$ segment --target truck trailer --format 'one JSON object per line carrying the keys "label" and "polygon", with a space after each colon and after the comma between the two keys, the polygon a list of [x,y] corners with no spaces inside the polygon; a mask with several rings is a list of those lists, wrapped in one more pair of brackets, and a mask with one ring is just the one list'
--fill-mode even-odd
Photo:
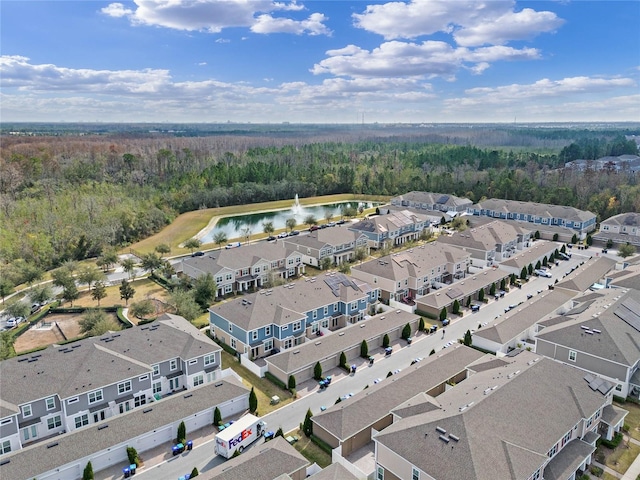
{"label": "truck trailer", "polygon": [[216,454],[224,457],[228,459],[232,457],[237,450],[240,453],[251,444],[262,436],[266,430],[266,423],[259,418],[251,414],[247,414],[220,432],[216,436]]}

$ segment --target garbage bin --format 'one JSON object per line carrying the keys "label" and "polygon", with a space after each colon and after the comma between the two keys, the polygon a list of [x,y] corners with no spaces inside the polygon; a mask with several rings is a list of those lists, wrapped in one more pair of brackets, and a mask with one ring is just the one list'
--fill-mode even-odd
{"label": "garbage bin", "polygon": [[188,451],[192,450],[193,446],[193,441],[187,441],[187,445],[186,447]]}
{"label": "garbage bin", "polygon": [[130,475],[133,476],[136,472],[136,464],[131,464],[129,468],[130,472]]}
{"label": "garbage bin", "polygon": [[129,467],[125,467],[124,469],[123,467],[123,472],[124,478],[129,478],[130,476],[130,469]]}
{"label": "garbage bin", "polygon": [[408,337],[407,339],[407,343],[410,344],[412,343],[412,337]]}

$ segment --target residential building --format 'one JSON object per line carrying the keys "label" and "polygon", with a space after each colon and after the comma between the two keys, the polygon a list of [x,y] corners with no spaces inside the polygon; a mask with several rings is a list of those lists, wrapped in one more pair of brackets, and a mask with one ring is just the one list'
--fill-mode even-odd
{"label": "residential building", "polygon": [[531,247],[508,258],[499,263],[498,267],[510,274],[514,274],[519,277],[523,268],[527,268],[530,264],[534,269],[539,261],[542,266],[546,263],[553,263],[555,256],[555,252],[559,249],[560,245],[555,242],[551,242],[544,240],[538,240]]}
{"label": "residential building", "polygon": [[305,269],[301,253],[286,248],[280,243],[260,242],[244,245],[240,248],[224,249],[209,252],[205,255],[185,258],[182,262],[182,268],[183,274],[195,279],[207,273],[211,274],[217,285],[217,296],[222,296],[239,292],[252,291],[270,284],[273,279],[288,279],[296,277],[304,273]]}
{"label": "residential building", "polygon": [[452,212],[463,212],[472,205],[472,201],[466,198],[457,197],[453,195],[427,192],[413,191],[391,199],[390,204],[396,206],[409,207],[417,209],[429,211]]}
{"label": "residential building", "polygon": [[463,381],[432,399],[424,399],[407,409],[394,412],[393,423],[372,437],[375,442],[376,478],[381,480],[426,478],[438,480],[527,479],[563,480],[576,478],[590,465],[597,440],[600,436],[611,438],[613,432],[621,428],[626,412],[611,405],[613,385],[605,380],[530,352],[523,351],[514,356],[478,364],[478,370]]}
{"label": "residential building", "polygon": [[447,389],[447,383],[462,383],[468,376],[467,367],[485,356],[482,352],[460,345],[455,345],[408,368],[369,387],[348,400],[329,407],[324,411],[312,417],[314,434],[332,447],[336,453],[343,457],[347,457],[371,441],[373,431],[379,431],[389,426],[393,421],[392,411],[416,395],[425,394],[435,397]]}
{"label": "residential building", "polygon": [[430,228],[430,222],[427,216],[419,213],[414,213],[407,210],[398,212],[394,212],[382,215],[375,215],[355,223],[349,224],[348,228],[353,231],[367,236],[369,246],[373,248],[379,249],[385,246],[394,246],[401,245],[407,242],[418,240],[425,229]]}
{"label": "residential building", "polygon": [[237,458],[232,458],[210,470],[200,473],[198,477],[204,480],[235,480],[239,479],[264,480],[272,480],[282,478],[293,480],[304,480],[307,476],[307,468],[309,461],[304,457],[282,437],[277,437],[272,440],[250,449]]}
{"label": "residential building", "polygon": [[603,171],[609,173],[617,173],[624,172],[633,173],[640,172],[640,156],[627,154],[626,155],[614,156],[607,156],[594,160],[588,160],[580,159],[565,163],[565,168],[583,171],[589,170],[596,171]]}
{"label": "residential building", "polygon": [[499,220],[495,220],[486,224],[449,235],[443,234],[438,237],[438,242],[456,246],[471,254],[471,265],[483,268],[505,260],[515,255],[517,251],[521,251],[530,246],[532,234],[530,230],[523,228],[518,224],[504,222]]}
{"label": "residential building", "polygon": [[314,338],[320,330],[334,330],[362,320],[374,303],[378,301],[379,289],[340,273],[328,273],[318,277],[307,278],[299,281],[249,294],[209,308],[211,331],[215,337],[226,343],[239,352],[246,353],[255,359],[271,354],[273,350],[284,350],[304,343],[306,339]]}
{"label": "residential building", "polygon": [[640,246],[640,213],[631,212],[627,212],[609,218],[601,222],[599,232],[593,235],[593,239],[605,245],[610,240],[616,244],[622,245],[629,243],[633,245]]}
{"label": "residential building", "polygon": [[364,234],[350,230],[343,225],[338,225],[333,227],[315,230],[307,235],[290,236],[280,241],[287,249],[299,253],[302,257],[302,262],[308,265],[318,268],[322,267],[324,258],[330,259],[330,265],[338,265],[342,263],[351,261],[354,257],[356,249],[361,248],[369,255],[368,239]]}
{"label": "residential building", "polygon": [[484,290],[487,297],[493,283],[498,288],[503,280],[508,281],[509,274],[501,269],[489,269],[468,276],[463,279],[445,286],[416,299],[416,313],[437,318],[440,314],[443,308],[452,313],[454,303],[457,301],[460,306],[465,306],[478,299],[479,291]]}
{"label": "residential building", "polygon": [[592,257],[573,269],[566,272],[563,278],[559,283],[555,284],[555,289],[564,289],[568,291],[574,292],[574,295],[584,292],[595,284],[605,285],[607,276],[611,270],[615,267],[616,261],[607,257]]}
{"label": "residential building", "polygon": [[536,226],[555,225],[563,226],[572,229],[581,238],[585,238],[586,234],[594,230],[596,226],[596,215],[591,212],[577,209],[573,207],[508,200],[494,198],[482,201],[467,208],[467,213],[478,216],[483,216],[501,219],[514,220],[531,224],[532,231]]}
{"label": "residential building", "polygon": [[382,346],[384,334],[388,335],[391,343],[401,337],[402,329],[409,324],[413,333],[417,331],[420,318],[416,315],[400,310],[384,312],[337,331],[328,333],[311,341],[306,342],[295,348],[285,350],[275,355],[269,356],[266,360],[269,372],[286,384],[290,375],[294,375],[298,384],[313,377],[315,364],[319,361],[324,372],[340,366],[340,357],[343,352],[348,362],[360,356],[360,350],[363,339],[367,342],[370,351]]}
{"label": "residential building", "polygon": [[90,460],[94,473],[117,464],[128,465],[127,447],[133,447],[143,458],[146,451],[176,438],[179,424],[184,421],[188,438],[193,431],[211,424],[214,409],[218,407],[224,419],[239,415],[248,408],[249,390],[232,374],[223,379],[191,389],[181,394],[175,394],[130,411],[64,434],[56,434],[45,442],[33,444],[26,448],[0,455],[0,478],[16,480],[77,480]]}
{"label": "residential building", "polygon": [[575,299],[576,307],[540,330],[535,338],[535,352],[597,375],[612,383],[615,387],[614,394],[623,397],[632,396],[640,399],[640,291],[631,289],[621,289],[615,288],[590,292],[585,298],[579,297]]}
{"label": "residential building", "polygon": [[3,452],[19,450],[30,444],[64,433],[84,428],[135,409],[143,408],[151,402],[169,394],[216,381],[220,375],[220,347],[183,318],[175,315],[163,314],[156,322],[143,326],[90,338],[62,346],[52,346],[36,353],[11,358],[1,363],[2,373],[0,380],[0,440]]}
{"label": "residential building", "polygon": [[380,289],[381,298],[386,301],[390,300],[401,301],[415,298],[428,294],[431,290],[443,287],[466,276],[470,262],[471,254],[456,247],[436,242],[432,242],[402,252],[378,258],[351,267],[351,275],[375,287]]}

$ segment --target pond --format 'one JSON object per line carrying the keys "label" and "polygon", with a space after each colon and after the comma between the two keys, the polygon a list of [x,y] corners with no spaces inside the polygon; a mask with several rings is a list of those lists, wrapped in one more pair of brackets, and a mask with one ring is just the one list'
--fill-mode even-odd
{"label": "pond", "polygon": [[330,212],[333,221],[341,219],[343,208],[350,207],[357,209],[361,207],[365,209],[374,207],[381,204],[380,202],[350,201],[320,205],[306,206],[301,206],[296,198],[291,208],[282,210],[273,211],[224,217],[218,220],[214,228],[201,237],[202,244],[213,243],[213,238],[217,233],[222,232],[226,235],[227,239],[239,238],[243,236],[243,229],[249,227],[251,235],[263,233],[263,223],[272,222],[274,229],[277,230],[286,228],[286,221],[290,218],[295,218],[298,225],[302,224],[307,216],[312,215],[319,221],[323,221]]}

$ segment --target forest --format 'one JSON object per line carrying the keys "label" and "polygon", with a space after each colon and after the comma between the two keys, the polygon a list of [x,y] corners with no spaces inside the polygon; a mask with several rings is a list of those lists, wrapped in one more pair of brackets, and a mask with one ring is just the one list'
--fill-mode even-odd
{"label": "forest", "polygon": [[0,274],[16,285],[24,280],[25,265],[47,270],[66,262],[97,256],[106,248],[120,248],[157,232],[179,214],[196,209],[234,205],[338,193],[396,195],[415,190],[449,193],[475,200],[492,197],[575,206],[596,213],[600,220],[624,211],[640,211],[640,190],[637,173],[625,172],[564,169],[565,162],[577,159],[594,159],[609,155],[638,154],[636,142],[624,136],[640,134],[638,126],[591,128],[484,126],[433,126],[422,128],[371,126],[363,127],[231,126],[206,129],[174,126],[159,128],[142,127],[84,130],[87,126],[18,126],[3,129],[0,157]]}

